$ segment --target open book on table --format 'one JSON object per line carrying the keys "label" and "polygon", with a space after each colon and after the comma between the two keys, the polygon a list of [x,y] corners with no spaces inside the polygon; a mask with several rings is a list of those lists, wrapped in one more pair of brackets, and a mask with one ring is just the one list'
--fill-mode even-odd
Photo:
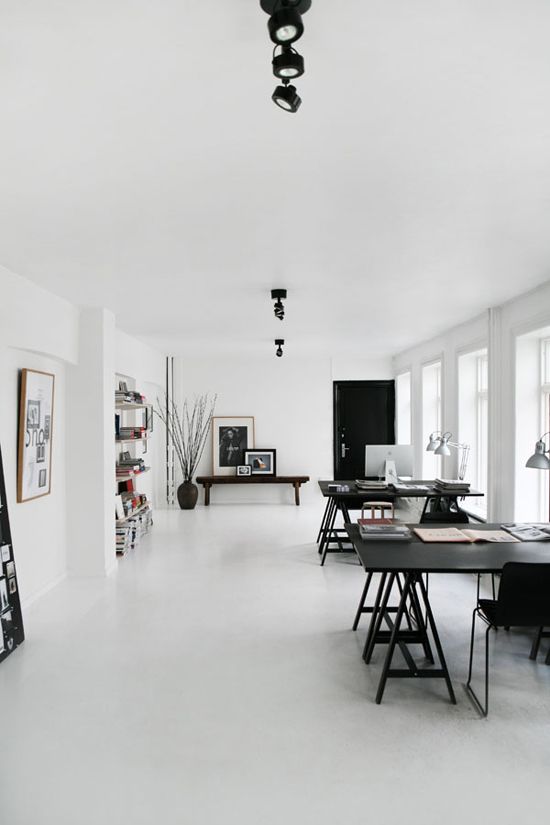
{"label": "open book on table", "polygon": [[414,531],[424,543],[457,543],[462,542],[473,543],[477,542],[508,543],[517,542],[520,540],[503,530],[489,530],[459,529],[454,527],[443,528],[414,528]]}
{"label": "open book on table", "polygon": [[506,523],[501,525],[503,529],[510,533],[513,536],[522,541],[541,541],[550,540],[550,524],[546,523]]}

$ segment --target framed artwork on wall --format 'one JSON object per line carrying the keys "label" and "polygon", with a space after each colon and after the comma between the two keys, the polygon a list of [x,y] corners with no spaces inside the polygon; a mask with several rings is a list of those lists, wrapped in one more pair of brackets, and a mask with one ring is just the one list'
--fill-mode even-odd
{"label": "framed artwork on wall", "polygon": [[213,452],[213,475],[217,476],[230,475],[236,475],[237,467],[247,462],[243,461],[245,451],[254,447],[254,417],[213,417],[212,422]]}
{"label": "framed artwork on wall", "polygon": [[21,376],[19,420],[18,462],[17,485],[17,502],[23,502],[47,495],[51,492],[51,466],[55,376],[52,374],[23,368]]}
{"label": "framed artwork on wall", "polygon": [[255,475],[276,476],[276,449],[265,449],[263,450],[246,450],[244,456],[245,463],[251,465],[251,474]]}

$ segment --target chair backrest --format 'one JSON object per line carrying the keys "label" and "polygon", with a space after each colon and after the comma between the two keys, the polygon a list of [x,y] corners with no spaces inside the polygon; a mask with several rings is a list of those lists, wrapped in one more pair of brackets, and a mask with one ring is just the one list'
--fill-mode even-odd
{"label": "chair backrest", "polygon": [[504,564],[503,568],[497,603],[497,620],[499,625],[522,626],[527,627],[550,626],[550,563],[527,563],[512,562]]}

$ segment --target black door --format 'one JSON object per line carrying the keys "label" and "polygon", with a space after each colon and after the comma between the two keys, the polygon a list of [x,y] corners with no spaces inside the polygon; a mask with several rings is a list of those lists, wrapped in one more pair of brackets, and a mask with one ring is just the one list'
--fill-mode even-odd
{"label": "black door", "polygon": [[392,381],[334,381],[334,479],[351,480],[364,477],[365,469],[365,444],[395,444],[395,385]]}

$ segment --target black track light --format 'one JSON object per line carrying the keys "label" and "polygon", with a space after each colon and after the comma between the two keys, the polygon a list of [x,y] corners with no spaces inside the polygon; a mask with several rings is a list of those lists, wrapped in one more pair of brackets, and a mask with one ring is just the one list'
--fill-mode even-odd
{"label": "black track light", "polygon": [[277,318],[282,321],[284,319],[285,309],[282,300],[287,298],[287,289],[272,289],[271,292],[271,299],[275,301],[274,308],[274,313]]}
{"label": "black track light", "polygon": [[282,347],[285,343],[284,339],[275,339],[275,341],[274,342],[277,348],[276,351],[276,356],[278,357],[282,357],[283,355],[283,351]]}
{"label": "black track light", "polygon": [[302,101],[297,92],[296,88],[292,85],[288,85],[288,80],[284,85],[277,86],[272,96],[274,103],[284,110],[293,113],[297,112],[302,102]]}
{"label": "black track light", "polygon": [[300,13],[294,8],[282,8],[271,16],[268,22],[268,28],[271,40],[277,44],[289,44],[296,41],[302,36],[304,29],[302,18]]}
{"label": "black track light", "polygon": [[[276,46],[274,50],[272,63],[274,75],[282,79],[287,79],[299,77],[304,74],[304,59],[296,50],[291,47],[285,46]],[[281,49],[280,54],[274,54],[278,47]]]}

